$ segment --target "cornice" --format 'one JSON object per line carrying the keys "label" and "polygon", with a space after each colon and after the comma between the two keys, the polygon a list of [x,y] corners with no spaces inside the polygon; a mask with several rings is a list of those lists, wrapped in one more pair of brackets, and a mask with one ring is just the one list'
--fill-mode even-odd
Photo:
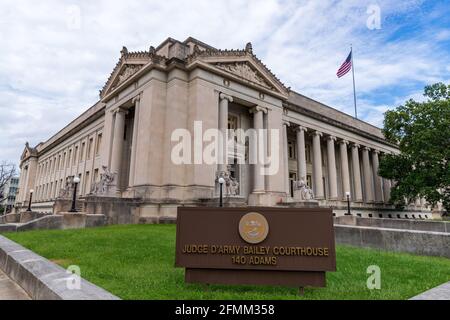
{"label": "cornice", "polygon": [[325,116],[315,112],[301,107],[290,102],[286,102],[282,105],[289,110],[302,114],[315,119],[346,130],[357,134],[366,138],[383,144],[391,147],[398,148],[398,146],[389,142],[386,140],[349,125],[336,120]]}

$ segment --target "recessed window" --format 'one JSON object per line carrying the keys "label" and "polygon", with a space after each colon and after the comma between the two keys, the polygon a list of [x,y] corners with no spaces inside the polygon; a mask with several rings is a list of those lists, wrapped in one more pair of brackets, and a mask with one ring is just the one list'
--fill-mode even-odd
{"label": "recessed window", "polygon": [[295,143],[292,141],[288,141],[288,155],[289,159],[296,159],[296,152]]}

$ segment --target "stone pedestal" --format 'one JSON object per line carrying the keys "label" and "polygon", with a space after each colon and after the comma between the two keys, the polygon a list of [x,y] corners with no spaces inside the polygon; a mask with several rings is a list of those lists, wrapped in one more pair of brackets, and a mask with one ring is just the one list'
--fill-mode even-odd
{"label": "stone pedestal", "polygon": [[315,200],[305,200],[301,201],[296,201],[293,203],[295,208],[315,208],[319,207],[319,201]]}

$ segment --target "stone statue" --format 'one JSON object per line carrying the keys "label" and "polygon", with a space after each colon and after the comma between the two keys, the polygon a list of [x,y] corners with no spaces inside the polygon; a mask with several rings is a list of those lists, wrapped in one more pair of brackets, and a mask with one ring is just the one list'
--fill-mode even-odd
{"label": "stone statue", "polygon": [[224,186],[225,184],[225,192],[226,196],[234,196],[238,195],[239,189],[239,184],[235,178],[231,176],[229,171],[223,171],[225,172],[221,172],[218,176],[218,178],[222,177],[225,181]]}
{"label": "stone statue", "polygon": [[113,173],[109,170],[107,166],[102,166],[103,171],[104,172],[100,174],[100,181],[94,184],[91,191],[91,194],[99,195],[100,194],[105,194],[109,191],[109,187],[114,184],[113,183],[115,179],[115,173]]}
{"label": "stone statue", "polygon": [[64,187],[61,189],[59,191],[58,197],[62,199],[69,199],[72,197],[73,183],[73,177],[66,179]]}
{"label": "stone statue", "polygon": [[294,187],[296,191],[299,191],[301,200],[313,200],[314,198],[314,194],[312,190],[304,181],[305,180],[301,180],[299,181],[295,181],[294,183]]}

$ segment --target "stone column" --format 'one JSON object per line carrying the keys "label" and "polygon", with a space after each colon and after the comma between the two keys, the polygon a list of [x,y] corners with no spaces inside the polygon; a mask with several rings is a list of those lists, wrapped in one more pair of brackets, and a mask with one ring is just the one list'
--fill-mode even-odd
{"label": "stone column", "polygon": [[335,145],[336,137],[332,136],[328,136],[327,140],[328,172],[329,187],[330,191],[329,198],[331,200],[337,200],[338,195],[337,192],[337,174],[336,170],[335,149]]}
{"label": "stone column", "polygon": [[289,175],[289,166],[288,145],[288,135],[287,131],[290,124],[288,121],[283,121],[283,159],[284,169],[285,187],[286,193],[289,198],[290,194],[290,190]]}
{"label": "stone column", "polygon": [[132,102],[135,106],[134,120],[133,127],[133,132],[131,150],[130,168],[129,181],[129,185],[130,187],[134,186],[135,172],[136,152],[137,138],[139,123],[139,119],[140,99],[140,95],[137,95],[132,101]]}
{"label": "stone column", "polygon": [[382,186],[381,178],[378,174],[379,166],[379,151],[377,150],[373,150],[372,155],[373,170],[374,184],[374,198],[375,202],[379,203],[383,203]]}
{"label": "stone column", "polygon": [[363,164],[364,176],[364,183],[366,198],[365,197],[366,203],[370,203],[374,202],[373,189],[373,185],[371,175],[372,177],[372,171],[370,167],[370,163],[369,156],[370,148],[366,147],[364,147],[362,151]]}
{"label": "stone column", "polygon": [[387,204],[389,203],[390,199],[391,185],[391,181],[388,179],[383,178],[383,195],[384,203]]}
{"label": "stone column", "polygon": [[115,183],[118,189],[119,187],[120,174],[121,168],[121,164],[123,149],[124,141],[125,119],[125,110],[119,108],[114,111],[115,115],[115,119],[113,137],[112,153],[111,166],[111,172],[116,174],[116,179]]}
{"label": "stone column", "polygon": [[[350,177],[349,170],[348,155],[347,151],[348,141],[344,140],[339,141],[340,149],[341,171],[343,191],[342,198],[343,200],[347,200],[346,197],[346,192],[350,192],[351,194]],[[351,195],[351,199],[355,199],[355,195]]]}
{"label": "stone column", "polygon": [[319,200],[324,199],[323,179],[322,166],[321,143],[322,132],[315,131],[313,135],[313,156],[314,186],[314,190],[315,198]]}
{"label": "stone column", "polygon": [[254,150],[256,150],[256,160],[254,166],[254,184],[253,193],[265,193],[265,185],[264,166],[262,162],[266,153],[264,149],[264,142],[260,139],[264,139],[263,128],[263,114],[268,111],[265,108],[257,106],[252,108],[250,112],[253,113],[253,120],[257,138],[255,142]]}
{"label": "stone column", "polygon": [[219,155],[218,159],[219,163],[219,173],[227,171],[228,154],[227,145],[228,134],[227,136],[228,122],[228,113],[229,103],[234,101],[232,97],[223,93],[219,95],[220,102],[219,100],[219,129],[222,135],[223,140],[219,139]]}
{"label": "stone column", "polygon": [[296,130],[297,136],[297,154],[298,152],[297,161],[297,169],[298,175],[297,180],[299,181],[303,180],[306,184],[307,180],[307,176],[306,157],[305,136],[306,128],[301,126],[298,126]]}
{"label": "stone column", "polygon": [[357,144],[352,144],[352,161],[353,169],[354,191],[354,195],[352,195],[352,199],[357,202],[362,202],[363,200],[362,192],[361,177],[360,167],[359,154],[359,147],[361,147]]}

